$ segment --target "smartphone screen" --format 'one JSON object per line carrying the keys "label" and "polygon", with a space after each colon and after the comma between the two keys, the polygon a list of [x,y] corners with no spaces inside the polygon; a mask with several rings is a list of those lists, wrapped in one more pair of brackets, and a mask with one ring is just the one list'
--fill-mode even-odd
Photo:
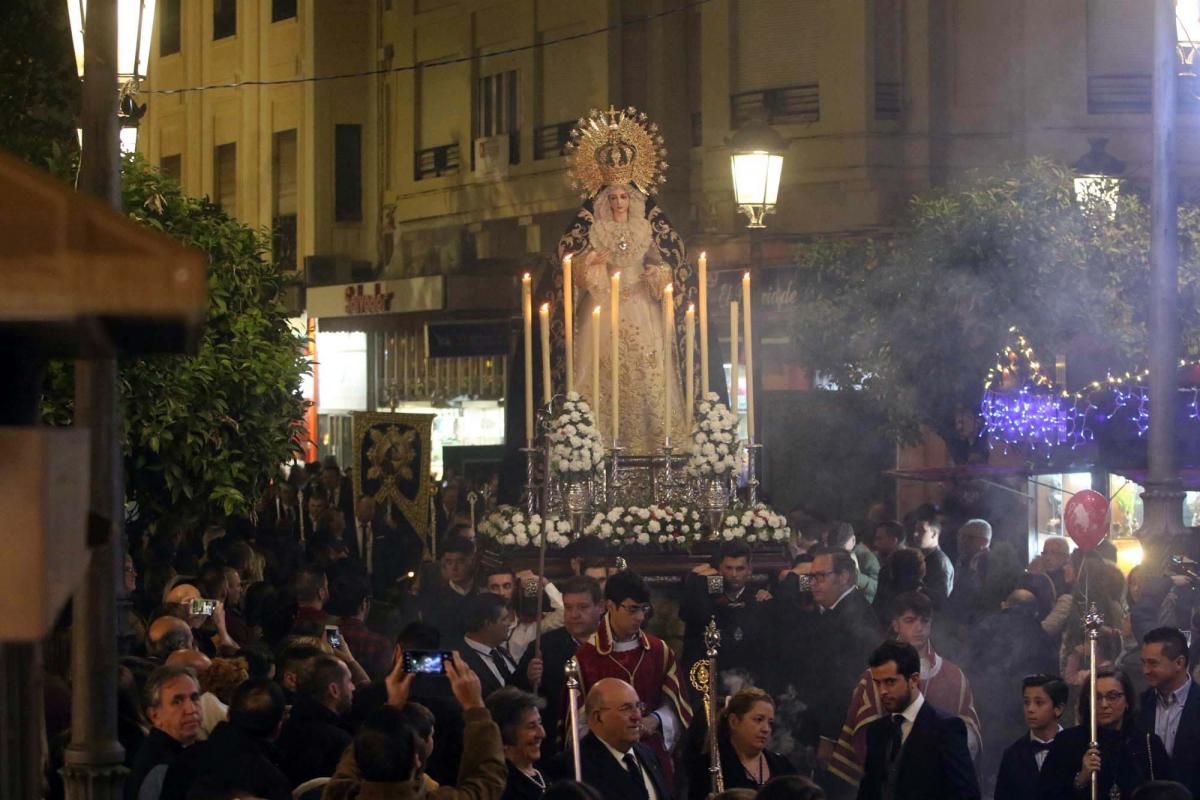
{"label": "smartphone screen", "polygon": [[193,615],[205,615],[210,616],[215,609],[216,601],[211,599],[193,598],[191,601],[190,613]]}
{"label": "smartphone screen", "polygon": [[403,652],[403,670],[408,673],[435,674],[445,674],[445,662],[452,657],[450,653],[442,651],[407,651]]}
{"label": "smartphone screen", "polygon": [[332,647],[336,649],[342,647],[342,640],[338,626],[326,626],[325,631],[327,640]]}

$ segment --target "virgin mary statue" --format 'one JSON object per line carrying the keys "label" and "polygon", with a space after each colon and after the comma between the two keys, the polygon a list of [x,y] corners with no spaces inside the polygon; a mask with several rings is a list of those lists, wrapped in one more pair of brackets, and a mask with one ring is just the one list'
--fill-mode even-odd
{"label": "virgin mary statue", "polygon": [[[684,309],[696,298],[695,279],[685,257],[683,242],[652,198],[666,167],[661,138],[643,114],[631,109],[592,112],[573,132],[572,177],[586,200],[559,244],[559,257],[572,254],[575,331],[574,364],[575,389],[591,402],[606,444],[612,445],[612,276],[619,272],[618,390],[619,422],[615,440],[630,455],[659,453],[668,439],[677,448],[687,447],[692,410],[685,409],[682,362]],[[666,286],[672,285],[676,325],[665,336],[662,300]],[[592,374],[593,340],[600,339],[600,375]],[[670,419],[666,418],[666,394],[670,394]],[[597,323],[592,311],[600,307]]]}

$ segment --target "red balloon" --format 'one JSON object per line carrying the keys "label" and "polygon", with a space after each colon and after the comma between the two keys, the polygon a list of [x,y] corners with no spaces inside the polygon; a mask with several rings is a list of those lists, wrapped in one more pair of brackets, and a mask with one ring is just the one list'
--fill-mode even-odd
{"label": "red balloon", "polygon": [[1075,493],[1066,504],[1064,511],[1064,523],[1068,535],[1084,552],[1093,550],[1108,534],[1108,520],[1109,506],[1108,499],[1102,494],[1090,489]]}

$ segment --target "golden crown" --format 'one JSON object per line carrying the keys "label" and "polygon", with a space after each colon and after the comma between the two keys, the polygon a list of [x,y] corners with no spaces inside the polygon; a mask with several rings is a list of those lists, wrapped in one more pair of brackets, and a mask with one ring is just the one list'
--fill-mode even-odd
{"label": "golden crown", "polygon": [[632,184],[647,195],[655,194],[659,185],[666,180],[666,150],[656,124],[649,122],[646,115],[631,107],[620,110],[611,107],[606,111],[592,109],[587,117],[579,119],[571,134],[571,140],[567,146],[571,159],[571,182],[584,199],[592,197],[605,185]]}

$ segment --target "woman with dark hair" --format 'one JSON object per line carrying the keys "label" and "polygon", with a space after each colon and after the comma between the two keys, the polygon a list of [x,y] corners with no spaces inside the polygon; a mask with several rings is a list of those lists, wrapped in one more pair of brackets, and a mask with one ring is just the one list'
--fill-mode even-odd
{"label": "woman with dark hair", "polygon": [[[771,695],[756,687],[749,687],[739,691],[730,698],[717,721],[717,737],[723,781],[725,790],[744,788],[757,791],[775,776],[795,774],[796,770],[786,757],[766,749],[774,727],[775,705]],[[706,750],[692,755],[689,776],[689,796],[695,800],[701,800],[711,794],[710,756]]]}
{"label": "woman with dark hair", "polygon": [[540,709],[545,704],[541,698],[513,687],[503,687],[491,693],[486,700],[487,708],[500,731],[502,744],[508,773],[506,785],[501,800],[540,800],[546,789],[546,782],[540,771],[534,767],[534,762],[541,757],[541,746],[546,734],[541,722]]}
{"label": "woman with dark hair", "polygon": [[1137,724],[1136,697],[1132,683],[1126,674],[1118,670],[1100,669],[1097,673],[1096,688],[1098,748],[1089,748],[1090,693],[1086,691],[1080,696],[1078,712],[1079,725],[1062,732],[1054,739],[1039,776],[1037,800],[1066,800],[1090,796],[1091,775],[1097,773],[1098,798],[1129,800],[1137,787],[1151,780],[1169,779],[1171,775],[1169,759],[1161,741],[1153,732],[1141,730]]}

